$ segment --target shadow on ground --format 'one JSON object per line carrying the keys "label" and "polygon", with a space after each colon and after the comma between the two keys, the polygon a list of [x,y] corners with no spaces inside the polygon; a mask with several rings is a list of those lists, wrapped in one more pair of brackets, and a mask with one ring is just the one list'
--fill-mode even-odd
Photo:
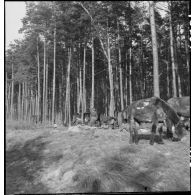
{"label": "shadow on ground", "polygon": [[183,182],[183,178],[181,176],[182,171],[176,171],[169,175],[169,173],[176,162],[171,160],[162,152],[157,152],[155,149],[151,150],[150,146],[146,147],[143,151],[139,148],[134,145],[132,146],[125,146],[120,148],[119,152],[111,152],[110,155],[106,155],[94,164],[90,164],[86,163],[88,165],[80,164],[77,168],[76,174],[72,178],[74,183],[77,184],[73,188],[71,192],[77,193],[80,192],[122,192],[142,192],[161,191],[165,191],[168,189],[175,191],[187,191],[189,190],[187,182]]}
{"label": "shadow on ground", "polygon": [[[6,194],[20,193],[41,194],[56,193],[103,192],[139,192],[162,191],[186,191],[190,190],[188,156],[188,146],[189,136],[185,143],[181,142],[174,143],[166,141],[164,145],[155,144],[153,147],[146,141],[149,137],[139,137],[143,140],[138,145],[134,144],[130,145],[126,143],[128,140],[126,134],[122,135],[124,139],[120,139],[120,134],[113,134],[109,131],[97,131],[99,137],[91,137],[91,134],[79,133],[71,134],[64,132],[60,132],[42,135],[27,141],[23,144],[16,144],[6,151]],[[14,135],[10,142],[14,143]]]}
{"label": "shadow on ground", "polygon": [[48,191],[46,187],[40,182],[39,177],[39,172],[41,171],[42,167],[42,162],[44,157],[43,155],[43,151],[48,143],[49,142],[43,141],[42,136],[40,136],[34,139],[30,140],[29,140],[23,144],[15,144],[12,148],[7,151],[6,152],[6,194],[23,193],[48,193]]}
{"label": "shadow on ground", "polygon": [[124,191],[129,192],[129,191],[134,192],[132,191],[139,192],[147,192],[152,191],[154,185],[159,181],[160,177],[158,175],[158,171],[165,165],[165,160],[164,156],[160,155],[156,158],[151,159],[151,162],[147,162],[143,164],[137,164],[127,156],[127,153],[136,153],[136,151],[129,150],[125,148],[120,151],[123,153],[115,154],[111,155],[104,158],[95,166],[85,166],[81,167],[77,172],[72,180],[78,184],[73,188],[81,192],[120,192]]}

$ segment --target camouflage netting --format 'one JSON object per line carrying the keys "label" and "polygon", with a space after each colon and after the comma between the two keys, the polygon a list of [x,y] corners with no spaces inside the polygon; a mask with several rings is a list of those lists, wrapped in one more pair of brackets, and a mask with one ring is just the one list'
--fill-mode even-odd
{"label": "camouflage netting", "polygon": [[[134,118],[139,122],[151,122],[152,120],[153,113],[154,113],[156,109],[156,105],[155,107],[154,103],[156,99],[157,98],[152,97],[152,98],[143,99],[133,102],[131,106],[133,106],[135,109],[135,114]],[[161,108],[158,108],[157,114],[159,119],[159,121],[163,121],[165,118],[165,114]],[[124,112],[129,112],[130,106],[128,106],[125,110]]]}
{"label": "camouflage netting", "polygon": [[188,96],[184,97],[176,97],[172,98],[167,101],[170,106],[176,111],[178,115],[186,117],[190,117],[190,97]]}

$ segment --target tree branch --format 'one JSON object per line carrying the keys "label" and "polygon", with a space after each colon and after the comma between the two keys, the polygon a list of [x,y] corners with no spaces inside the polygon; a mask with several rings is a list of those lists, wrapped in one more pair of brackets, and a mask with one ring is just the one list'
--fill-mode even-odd
{"label": "tree branch", "polygon": [[108,61],[108,56],[106,50],[105,50],[103,42],[100,36],[99,30],[98,30],[96,26],[93,18],[87,8],[80,2],[75,1],[72,3],[77,4],[79,4],[85,11],[89,16],[91,20],[91,22],[93,25],[98,35],[99,40],[101,44],[101,46],[105,55]]}

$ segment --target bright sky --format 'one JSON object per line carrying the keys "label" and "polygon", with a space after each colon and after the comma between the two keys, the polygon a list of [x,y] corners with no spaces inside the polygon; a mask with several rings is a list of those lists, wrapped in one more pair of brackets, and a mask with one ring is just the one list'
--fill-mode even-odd
{"label": "bright sky", "polygon": [[[9,1],[11,2],[5,2],[5,28],[6,48],[7,49],[9,44],[12,42],[14,42],[15,39],[19,39],[23,37],[23,35],[18,33],[18,30],[22,27],[22,23],[21,20],[25,15],[26,10],[25,9],[25,2],[23,1],[13,2]],[[145,6],[148,6],[148,2],[145,2]]]}
{"label": "bright sky", "polygon": [[22,26],[22,24],[21,20],[25,15],[26,10],[25,9],[25,2],[23,1],[19,1],[21,2],[5,2],[5,32],[6,44],[6,48],[8,48],[8,45],[16,39],[19,39],[23,37],[23,35],[18,33],[18,31]]}

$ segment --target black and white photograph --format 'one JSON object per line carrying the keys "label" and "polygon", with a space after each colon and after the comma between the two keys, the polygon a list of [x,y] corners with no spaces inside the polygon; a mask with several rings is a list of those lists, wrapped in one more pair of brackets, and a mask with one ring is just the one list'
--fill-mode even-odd
{"label": "black and white photograph", "polygon": [[31,194],[84,193],[134,193],[138,192],[142,194],[167,192],[191,194],[191,22],[191,1],[4,1],[4,126],[4,191],[5,195],[22,194]]}

